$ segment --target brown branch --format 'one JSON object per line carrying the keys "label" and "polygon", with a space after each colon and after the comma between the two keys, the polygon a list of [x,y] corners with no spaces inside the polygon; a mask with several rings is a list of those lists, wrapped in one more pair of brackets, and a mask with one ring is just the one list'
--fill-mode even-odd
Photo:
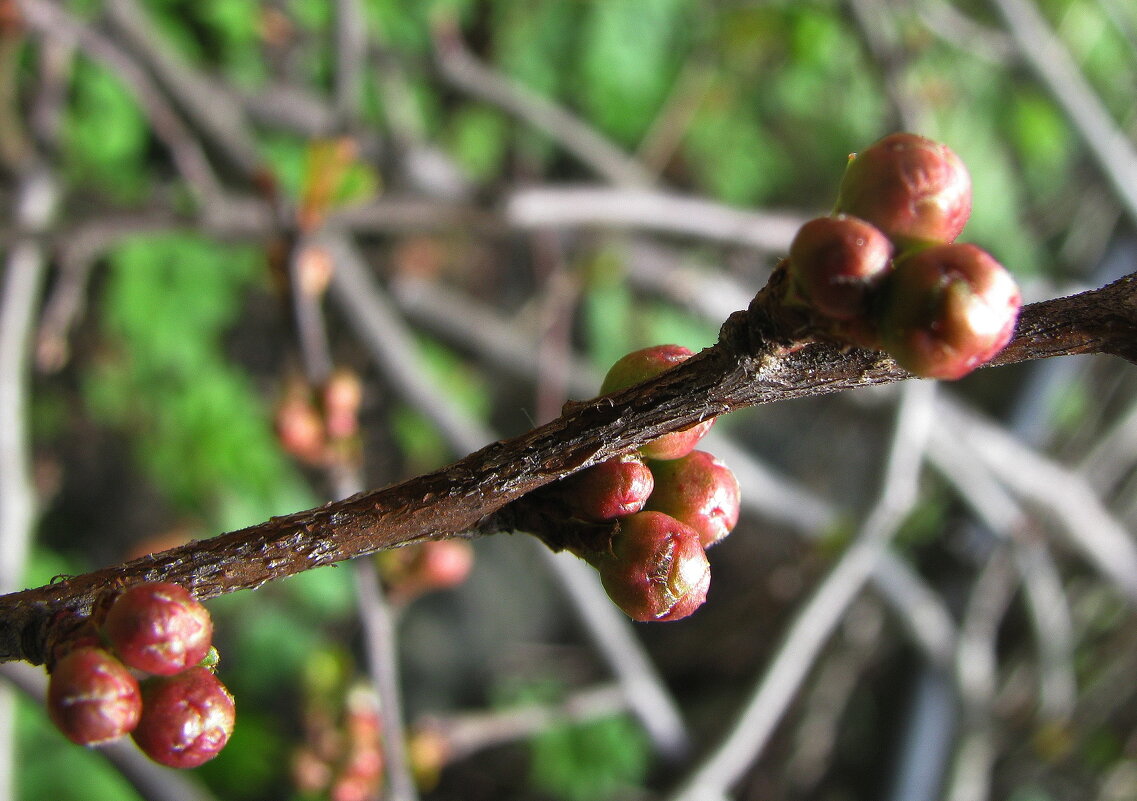
{"label": "brown branch", "polygon": [[[734,313],[724,324],[717,344],[653,380],[601,398],[569,405],[562,417],[511,440],[496,442],[438,471],[314,509],[271,519],[258,525],[41,587],[0,597],[0,659],[42,662],[50,620],[67,609],[86,614],[97,597],[111,587],[142,581],[175,581],[203,600],[339,561],[414,542],[501,529],[511,516],[510,503],[555,480],[694,423],[747,406],[832,393],[858,387],[895,382],[913,377],[884,354],[846,348],[834,343],[795,341],[795,323],[779,312],[776,271],[774,282],[758,294],[748,310]],[[1102,288],[1025,307],[1014,340],[993,364],[1007,364],[1059,355],[1105,353],[1137,361],[1137,273]]]}

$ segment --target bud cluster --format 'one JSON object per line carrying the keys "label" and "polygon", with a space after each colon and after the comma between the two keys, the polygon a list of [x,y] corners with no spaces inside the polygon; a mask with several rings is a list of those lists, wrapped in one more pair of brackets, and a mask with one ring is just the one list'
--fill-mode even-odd
{"label": "bud cluster", "polygon": [[317,393],[301,379],[290,382],[276,408],[274,424],[278,440],[285,451],[303,463],[313,466],[322,466],[352,458],[357,447],[357,437],[359,426],[359,413],[363,398],[363,388],[359,376],[350,369],[343,368],[334,371]]}
{"label": "bud cluster", "polygon": [[1010,341],[1021,304],[1019,289],[1011,276],[993,257],[974,245],[954,243],[971,213],[971,182],[965,166],[948,147],[911,133],[890,134],[851,159],[841,183],[835,215],[806,222],[795,236],[786,265],[790,279],[789,298],[815,312],[830,333],[852,344],[887,350],[901,366],[924,378],[958,379],[993,358]]}
{"label": "bud cluster", "polygon": [[67,738],[80,745],[100,745],[131,734],[139,748],[156,762],[176,768],[195,767],[215,757],[228,740],[236,720],[233,698],[213,673],[217,653],[212,646],[213,625],[208,611],[182,587],[173,583],[154,582],[132,585],[97,610],[89,626],[75,629],[79,633],[57,645],[54,663],[50,665],[47,707],[50,718]]}
{"label": "bud cluster", "polygon": [[385,586],[393,601],[407,602],[427,593],[457,586],[464,582],[472,570],[474,561],[474,551],[470,543],[463,539],[429,540],[419,544],[380,551],[375,557]]}
{"label": "bud cluster", "polygon": [[[580,549],[578,553],[597,569],[608,595],[626,614],[638,621],[676,620],[687,616],[704,603],[711,576],[705,549],[724,538],[738,521],[740,488],[732,472],[712,455],[694,448],[714,422],[710,419],[642,445],[637,453],[623,455],[584,470],[561,481],[558,490],[574,517],[586,522],[610,526],[611,536],[602,548]],[[677,345],[663,345],[632,352],[614,363],[603,383],[601,393],[609,393],[652,377],[692,356],[692,351]]]}
{"label": "bud cluster", "polygon": [[305,796],[323,797],[338,801],[351,801],[377,798],[381,795],[384,770],[382,743],[382,728],[377,699],[370,688],[356,685],[347,690],[343,697],[333,699],[334,688],[311,688],[302,721],[304,742],[292,755],[292,778],[297,790]]}

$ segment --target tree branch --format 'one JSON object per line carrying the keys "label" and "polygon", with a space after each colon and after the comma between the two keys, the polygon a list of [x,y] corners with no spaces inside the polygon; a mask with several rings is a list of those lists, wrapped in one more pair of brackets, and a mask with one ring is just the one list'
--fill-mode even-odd
{"label": "tree branch", "polygon": [[[64,611],[85,614],[99,595],[112,587],[144,581],[172,581],[184,585],[200,599],[249,588],[313,568],[419,541],[501,530],[513,516],[507,505],[542,486],[676,430],[743,407],[899,381],[913,377],[884,354],[799,338],[802,319],[786,314],[779,302],[782,271],[778,271],[745,311],[735,312],[723,326],[718,343],[652,380],[594,400],[569,404],[560,418],[511,440],[496,442],[440,470],[394,485],[236,531],[37,588],[0,596],[0,661],[18,659],[39,663],[44,660],[51,620]],[[1137,361],[1137,273],[1099,289],[1025,307],[1012,343],[991,363],[1000,365],[1059,355],[1105,353]]]}

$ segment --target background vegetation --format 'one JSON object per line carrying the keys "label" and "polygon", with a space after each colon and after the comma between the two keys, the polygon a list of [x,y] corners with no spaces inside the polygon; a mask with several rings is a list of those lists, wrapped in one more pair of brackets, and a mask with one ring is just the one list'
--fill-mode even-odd
{"label": "background vegetation", "polygon": [[[1032,301],[1103,283],[1133,268],[1137,8],[1120,0],[825,1],[569,0],[266,0],[21,0],[0,3],[0,159],[4,166],[3,427],[0,552],[7,592],[308,507],[360,485],[384,486],[555,416],[564,400],[590,396],[606,366],[630,349],[669,341],[700,349],[764,282],[799,222],[829,210],[847,154],[898,128],[946,141],[972,170],[975,214],[964,235],[1004,261]],[[387,573],[396,635],[379,641],[356,589],[363,569],[330,568],[214,601],[224,678],[238,696],[238,730],[223,756],[188,776],[140,789],[114,760],[65,744],[33,700],[18,696],[11,797],[30,799],[174,798],[186,791],[224,799],[317,798],[333,792],[304,779],[302,755],[382,668],[368,653],[397,654],[403,706],[420,792],[428,799],[568,799],[713,797],[807,799],[1122,799],[1137,795],[1135,575],[1125,578],[1134,527],[1135,373],[1119,361],[1092,357],[983,372],[951,386],[918,385],[750,410],[719,421],[714,449],[740,474],[746,507],[737,531],[711,554],[715,579],[707,606],[685,622],[625,626],[571,568],[516,535],[474,541],[475,569],[461,586],[409,599]],[[330,461],[294,459],[273,431],[284,399],[335,365],[363,378],[362,432]],[[875,531],[881,538],[869,584],[825,606],[850,542]],[[770,718],[766,731],[735,713],[756,707]],[[727,753],[742,767],[698,772]],[[333,264],[326,304],[319,276]]]}

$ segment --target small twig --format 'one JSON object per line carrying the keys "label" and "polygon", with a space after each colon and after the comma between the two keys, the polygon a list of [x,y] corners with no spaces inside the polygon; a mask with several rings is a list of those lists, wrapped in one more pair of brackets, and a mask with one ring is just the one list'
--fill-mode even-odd
{"label": "small twig", "polygon": [[206,209],[222,204],[223,190],[200,144],[149,76],[118,44],[78,20],[56,5],[45,0],[18,0],[28,25],[43,37],[71,43],[87,56],[108,66],[131,90],[150,123],[155,135],[166,145],[177,169],[194,191],[201,206]]}
{"label": "small twig", "polygon": [[216,86],[216,80],[205,76],[179,58],[174,48],[165,43],[165,36],[151,23],[149,13],[135,0],[109,0],[104,7],[109,20],[164,86],[193,123],[248,178],[256,176],[262,165],[255,138],[242,110],[227,93]]}
{"label": "small twig", "polygon": [[1137,604],[1137,548],[1128,532],[1110,513],[1090,486],[1075,472],[1059,465],[1021,444],[1000,428],[957,405],[941,398],[938,412],[944,429],[961,442],[1007,487],[1032,505],[1047,510],[1051,520],[1061,528],[1066,537],[1129,602]]}
{"label": "small twig", "polygon": [[989,531],[1009,545],[1021,577],[1038,655],[1040,678],[1040,713],[1045,717],[1062,720],[1072,714],[1076,698],[1076,682],[1074,674],[1074,634],[1070,611],[1056,566],[1025,512],[994,475],[981,464],[977,464],[972,453],[951,432],[941,429],[933,433],[933,446],[929,452],[929,460],[956,488],[964,500]]}
{"label": "small twig", "polygon": [[434,27],[435,55],[442,77],[453,86],[482,100],[500,107],[522,119],[552,139],[613,184],[628,186],[644,186],[653,184],[654,178],[643,166],[623,152],[587,124],[558,105],[513,81],[477,60],[468,50],[456,25],[450,20],[440,20]]}
{"label": "small twig", "polygon": [[[546,564],[572,603],[572,608],[585,624],[585,630],[626,691],[631,709],[662,753],[676,754],[686,747],[686,731],[674,703],[626,621],[609,601],[592,570],[575,559],[557,560],[544,546],[533,544],[547,557]],[[455,450],[474,447],[475,442],[495,439],[492,431],[458,411],[415,367],[413,345],[396,312],[370,281],[362,261],[346,239],[340,239],[336,248],[337,264],[333,289],[340,288],[335,296],[397,391],[410,404],[428,398],[429,404],[417,406],[432,420]]]}
{"label": "small twig", "polygon": [[[352,572],[370,679],[378,699],[382,730],[381,746],[384,759],[384,777],[391,801],[416,801],[418,796],[407,751],[398,664],[398,641],[393,613],[386,598],[374,560],[355,560]],[[323,307],[323,287],[316,287],[305,273],[310,271],[306,260],[325,257],[313,236],[302,236],[293,246],[288,256],[290,285],[293,315],[306,380],[313,387],[325,386],[332,374],[333,364],[327,323]],[[333,500],[350,496],[363,490],[363,479],[359,464],[332,464],[325,469],[332,484]]]}
{"label": "small twig", "polygon": [[1005,20],[1022,56],[1036,72],[1079,131],[1106,178],[1125,207],[1131,219],[1137,223],[1137,150],[1113,120],[1091,85],[1083,76],[1064,45],[1048,26],[1045,19],[1030,0],[992,0]]}
{"label": "small twig", "polygon": [[723,740],[684,782],[671,801],[707,801],[721,798],[741,777],[763,750],[814,664],[821,649],[871,575],[877,561],[917,497],[917,483],[934,409],[932,384],[914,383],[905,386],[879,497],[860,528],[857,537],[796,616],[767,669]]}
{"label": "small twig", "polygon": [[[11,592],[20,587],[32,541],[37,505],[31,474],[31,449],[28,425],[28,406],[30,377],[29,352],[39,298],[47,271],[46,256],[34,236],[48,225],[55,212],[58,189],[53,176],[42,166],[33,164],[19,186],[17,218],[28,234],[16,241],[7,254],[0,297],[0,422],[0,527],[0,592]],[[0,800],[13,799],[15,704],[10,689],[0,687]]]}
{"label": "small twig", "polygon": [[944,0],[925,0],[919,4],[918,14],[928,31],[966,52],[996,65],[1003,66],[1013,62],[1017,56],[1013,41],[1004,33],[977,22],[964,14],[951,3]]}
{"label": "small twig", "polygon": [[367,22],[360,0],[336,0],[333,6],[333,50],[335,61],[333,92],[335,108],[341,124],[351,124],[358,116],[362,96],[364,69],[366,65],[367,47]]}
{"label": "small twig", "polygon": [[[419,324],[441,333],[456,346],[463,347],[492,363],[494,367],[530,381],[537,372],[536,355],[528,343],[532,337],[468,298],[432,282],[403,278],[393,283],[393,295],[404,312]],[[702,443],[729,465],[743,487],[742,506],[749,513],[792,528],[810,538],[832,527],[838,513],[829,503],[797,483],[775,472],[713,428]],[[941,599],[902,558],[890,551],[883,555],[872,579],[927,659],[934,664],[946,665],[955,647],[955,626]],[[577,397],[587,397],[595,393],[602,377],[583,362],[574,362],[569,373],[569,385]]]}
{"label": "small twig", "polygon": [[417,722],[417,728],[439,735],[445,743],[447,758],[451,761],[459,761],[487,748],[526,739],[560,725],[606,719],[627,710],[628,703],[623,688],[615,684],[606,684],[572,692],[560,702],[548,704],[532,704],[479,713],[425,716]]}
{"label": "small twig", "polygon": [[706,199],[647,189],[598,187],[594,186],[561,187],[528,188],[516,191],[506,200],[505,213],[508,223],[523,228],[554,228],[586,226],[612,228],[634,228],[723,241],[755,248],[761,252],[784,253],[806,217],[794,214],[764,213],[734,208]]}
{"label": "small twig", "polygon": [[[630,450],[666,434],[745,406],[813,396],[908,379],[912,376],[881,353],[849,349],[834,343],[805,344],[794,338],[798,318],[781,316],[776,286],[759,292],[748,311],[736,313],[724,323],[719,343],[649,381],[588,402],[572,404],[560,418],[509,441],[495,442],[454,464],[403,483],[288,516],[32,590],[0,596],[0,659],[42,660],[48,623],[54,613],[67,608],[85,612],[109,583],[164,580],[182,584],[201,599],[255,586],[298,572],[402,544],[478,531],[493,532],[509,524],[509,503],[557,479]],[[1101,289],[1024,307],[1012,342],[991,363],[1007,364],[1034,358],[1096,351],[1137,358],[1137,276],[1128,276]],[[1121,565],[1104,566],[1113,575]]]}
{"label": "small twig", "polygon": [[965,729],[944,797],[948,801],[986,801],[991,790],[991,773],[996,756],[991,717],[996,690],[998,657],[996,651],[997,633],[1016,586],[1014,565],[1006,548],[994,552],[976,582],[971,594],[961,631],[957,660],[958,683],[964,705]]}

